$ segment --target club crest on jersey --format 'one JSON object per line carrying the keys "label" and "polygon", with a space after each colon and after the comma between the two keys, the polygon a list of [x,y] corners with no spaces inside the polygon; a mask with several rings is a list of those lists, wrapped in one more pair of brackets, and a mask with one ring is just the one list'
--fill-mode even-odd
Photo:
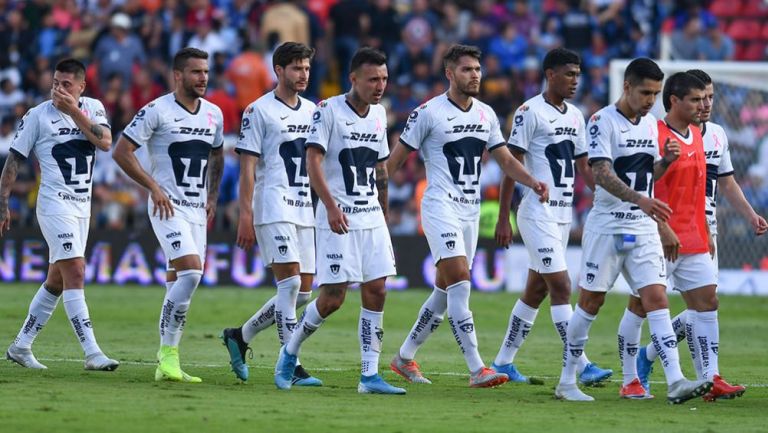
{"label": "club crest on jersey", "polygon": [[280,255],[284,256],[287,254],[288,248],[286,245],[281,245],[278,247],[278,251]]}
{"label": "club crest on jersey", "polygon": [[340,265],[338,264],[331,264],[330,266],[330,270],[333,275],[337,275],[339,273],[340,269]]}
{"label": "club crest on jersey", "polygon": [[586,280],[588,284],[589,284],[593,283],[595,278],[595,274],[591,273],[587,273],[586,276]]}
{"label": "club crest on jersey", "polygon": [[445,242],[446,246],[449,250],[453,251],[455,247],[455,242],[454,240],[450,240]]}
{"label": "club crest on jersey", "polygon": [[179,240],[172,242],[172,244],[171,245],[174,250],[177,251],[179,250],[181,246],[181,242]]}
{"label": "club crest on jersey", "polygon": [[72,243],[70,242],[66,242],[62,244],[62,246],[65,252],[70,252],[72,249]]}
{"label": "club crest on jersey", "polygon": [[547,268],[551,266],[552,259],[550,258],[552,257],[544,257],[542,260],[544,266],[547,267]]}

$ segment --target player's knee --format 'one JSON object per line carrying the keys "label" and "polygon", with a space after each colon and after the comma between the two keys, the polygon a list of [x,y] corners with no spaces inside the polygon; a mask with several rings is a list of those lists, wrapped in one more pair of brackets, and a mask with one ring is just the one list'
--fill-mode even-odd
{"label": "player's knee", "polygon": [[605,293],[599,292],[590,292],[582,289],[578,304],[581,309],[588,313],[593,315],[597,314],[604,303],[605,299]]}
{"label": "player's knee", "polygon": [[[570,281],[566,280],[566,281],[560,284],[553,286],[551,290],[549,290],[550,298],[552,305],[559,305],[566,304],[570,303],[571,290],[571,286]],[[544,292],[544,298],[546,295],[546,289]]]}
{"label": "player's knee", "polygon": [[85,274],[85,263],[82,261],[73,261],[68,263],[63,263],[58,267],[61,271],[62,285],[68,288],[81,288],[84,286]]}
{"label": "player's knee", "polygon": [[345,300],[346,290],[338,287],[323,287],[321,295],[318,301],[318,310],[324,310],[320,312],[323,317],[327,317],[327,314],[334,312],[342,306]]}

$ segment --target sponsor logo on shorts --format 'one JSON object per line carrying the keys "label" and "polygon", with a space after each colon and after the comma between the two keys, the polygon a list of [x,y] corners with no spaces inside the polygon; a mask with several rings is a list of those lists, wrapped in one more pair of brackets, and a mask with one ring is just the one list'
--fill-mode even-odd
{"label": "sponsor logo on shorts", "polygon": [[550,258],[552,257],[544,257],[542,260],[544,266],[547,267],[547,268],[551,266],[552,259]]}
{"label": "sponsor logo on shorts", "polygon": [[456,238],[457,236],[458,235],[454,232],[451,232],[447,233],[442,233],[441,236],[443,238]]}
{"label": "sponsor logo on shorts", "polygon": [[547,253],[552,254],[550,253],[554,253],[554,249],[550,247],[546,247],[544,248],[540,248],[539,247],[538,252],[543,254]]}
{"label": "sponsor logo on shorts", "polygon": [[586,280],[589,284],[593,283],[593,282],[595,278],[595,274],[591,273],[587,273],[586,276]]}
{"label": "sponsor logo on shorts", "polygon": [[179,250],[181,246],[181,242],[178,240],[171,243],[172,247],[175,251],[177,251]]}
{"label": "sponsor logo on shorts", "polygon": [[58,238],[61,239],[70,239],[74,238],[74,234],[72,233],[60,233],[62,234],[58,234]]}
{"label": "sponsor logo on shorts", "polygon": [[284,256],[287,254],[288,248],[286,245],[282,245],[278,246],[278,251],[280,255]]}
{"label": "sponsor logo on shorts", "polygon": [[74,245],[70,242],[66,242],[62,244],[62,246],[65,252],[70,252],[72,249],[72,245]]}
{"label": "sponsor logo on shorts", "polygon": [[326,258],[330,260],[341,260],[343,259],[343,255],[339,253],[329,253],[331,254],[326,254]]}
{"label": "sponsor logo on shorts", "polygon": [[331,264],[330,266],[330,270],[333,275],[337,275],[339,273],[340,269],[340,265],[338,264]]}
{"label": "sponsor logo on shorts", "polygon": [[451,240],[445,243],[447,248],[452,251],[454,250],[455,246],[455,241]]}
{"label": "sponsor logo on shorts", "polygon": [[174,232],[173,232],[166,234],[166,239],[171,239],[182,236],[181,235],[181,232],[178,231]]}
{"label": "sponsor logo on shorts", "polygon": [[586,262],[586,267],[590,269],[594,269],[597,270],[599,269],[599,265],[595,263],[591,262]]}
{"label": "sponsor logo on shorts", "polygon": [[274,240],[278,241],[282,241],[285,242],[290,240],[290,236],[278,235],[276,236],[274,236]]}

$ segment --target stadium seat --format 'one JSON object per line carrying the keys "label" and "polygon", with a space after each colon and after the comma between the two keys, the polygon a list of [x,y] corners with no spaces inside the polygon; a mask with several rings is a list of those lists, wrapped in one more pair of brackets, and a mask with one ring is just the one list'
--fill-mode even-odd
{"label": "stadium seat", "polygon": [[[739,0],[715,0],[710,7],[710,12],[714,15],[721,18],[736,17],[742,15],[742,2]],[[751,2],[748,0],[747,3]]]}
{"label": "stadium seat", "polygon": [[766,59],[766,44],[762,42],[752,42],[745,44],[745,47],[741,54],[739,60],[750,61],[761,61]]}
{"label": "stadium seat", "polygon": [[768,23],[766,23],[763,27],[761,34],[763,40],[768,40]]}
{"label": "stadium seat", "polygon": [[768,4],[761,0],[748,0],[744,5],[741,11],[741,15],[745,17],[754,18],[763,18],[768,17]]}
{"label": "stadium seat", "polygon": [[746,19],[735,19],[728,29],[728,35],[735,40],[740,41],[757,39],[760,37],[761,29],[760,23],[756,20]]}

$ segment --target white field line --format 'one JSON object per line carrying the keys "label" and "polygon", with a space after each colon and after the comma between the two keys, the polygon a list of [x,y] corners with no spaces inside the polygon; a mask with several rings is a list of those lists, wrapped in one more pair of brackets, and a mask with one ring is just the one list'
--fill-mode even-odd
{"label": "white field line", "polygon": [[[229,368],[229,364],[219,363],[214,364],[185,362],[184,365],[195,368]],[[428,376],[452,376],[465,377],[469,374],[465,372],[423,372]],[[39,361],[54,362],[62,362],[83,363],[83,359],[59,358],[38,358]],[[157,362],[141,361],[119,361],[123,365],[150,366],[155,366]],[[322,368],[312,367],[310,370],[320,372],[334,372],[349,371],[351,368]],[[262,365],[257,364],[248,366],[252,369],[273,370],[274,365]],[[749,387],[763,388],[768,387],[768,383],[758,383],[756,384],[742,384]],[[558,380],[560,376],[532,376],[540,379],[553,380]],[[664,384],[664,381],[648,381],[653,384]],[[608,382],[621,382],[621,379],[612,379]]]}

